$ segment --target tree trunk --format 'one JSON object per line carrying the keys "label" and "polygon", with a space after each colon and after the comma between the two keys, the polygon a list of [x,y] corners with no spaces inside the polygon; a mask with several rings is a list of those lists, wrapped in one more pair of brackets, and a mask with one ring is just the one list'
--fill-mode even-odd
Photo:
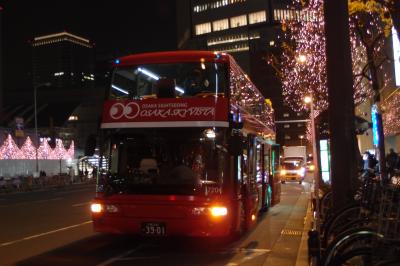
{"label": "tree trunk", "polygon": [[354,103],[353,94],[354,96],[349,30],[348,0],[324,0],[325,24],[326,45],[327,63],[327,76],[329,108],[329,121],[331,152],[331,172],[333,199],[333,206],[334,210],[338,210],[350,201],[351,189],[349,185],[356,176],[357,172],[356,157],[356,148],[354,135],[355,131]]}

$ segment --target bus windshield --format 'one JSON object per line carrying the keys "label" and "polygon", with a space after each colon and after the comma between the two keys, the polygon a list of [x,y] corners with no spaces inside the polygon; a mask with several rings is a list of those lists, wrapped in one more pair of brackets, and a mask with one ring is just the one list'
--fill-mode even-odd
{"label": "bus windshield", "polygon": [[154,194],[174,193],[179,194],[193,194],[196,188],[198,192],[204,191],[204,187],[209,186],[222,188],[224,181],[224,177],[228,176],[226,172],[227,165],[226,158],[228,157],[225,142],[226,129],[198,128],[163,128],[147,129],[134,129],[120,130],[112,135],[108,144],[109,150],[110,173],[107,181],[117,193]]}
{"label": "bus windshield", "polygon": [[[137,100],[149,98],[155,98],[168,97],[172,98],[179,97],[189,97],[204,94],[216,94],[223,95],[227,90],[227,77],[226,64],[220,63],[214,63],[201,62],[197,63],[179,63],[151,64],[117,68],[114,72],[111,87],[110,99],[133,99]],[[171,87],[171,91],[166,93],[168,86]]]}

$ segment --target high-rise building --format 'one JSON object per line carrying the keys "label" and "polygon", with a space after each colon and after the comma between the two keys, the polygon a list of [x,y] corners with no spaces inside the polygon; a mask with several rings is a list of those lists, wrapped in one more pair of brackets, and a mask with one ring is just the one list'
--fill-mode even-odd
{"label": "high-rise building", "polygon": [[2,15],[3,9],[0,5],[0,115],[3,109],[3,71],[3,61],[2,44],[3,40],[2,39]]}
{"label": "high-rise building", "polygon": [[92,88],[95,82],[94,69],[94,53],[93,44],[87,39],[64,31],[57,33],[35,37],[32,42],[33,70],[33,86],[44,83],[51,83],[53,87],[67,89],[77,89]]}
{"label": "high-rise building", "polygon": [[272,67],[265,60],[266,55],[280,50],[280,40],[278,36],[281,32],[281,22],[291,20],[306,20],[311,19],[307,14],[290,6],[292,1],[286,0],[177,0],[178,49],[196,49],[220,51],[230,53],[262,92],[265,97],[271,99],[277,122],[277,143],[284,145],[306,145],[305,132],[306,113],[293,113],[283,101],[281,83]]}

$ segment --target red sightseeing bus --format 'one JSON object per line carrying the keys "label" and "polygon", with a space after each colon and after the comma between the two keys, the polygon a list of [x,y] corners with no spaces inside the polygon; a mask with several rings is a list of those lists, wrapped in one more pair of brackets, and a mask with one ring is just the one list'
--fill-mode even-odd
{"label": "red sightseeing bus", "polygon": [[138,54],[120,58],[115,61],[109,96],[104,105],[102,120],[101,157],[107,160],[108,170],[98,177],[96,196],[91,206],[94,231],[110,233],[128,233],[157,236],[221,237],[239,235],[256,223],[259,213],[280,201],[280,183],[273,174],[274,168],[278,166],[279,149],[274,143],[275,138],[273,110],[267,102],[229,54],[206,51],[175,51]]}

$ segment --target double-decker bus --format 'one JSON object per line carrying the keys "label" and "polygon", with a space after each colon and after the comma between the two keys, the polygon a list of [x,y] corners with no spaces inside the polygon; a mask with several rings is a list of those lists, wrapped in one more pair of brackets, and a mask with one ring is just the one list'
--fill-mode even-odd
{"label": "double-decker bus", "polygon": [[280,201],[280,182],[273,173],[279,162],[279,147],[274,143],[275,137],[273,113],[272,108],[229,54],[206,51],[174,51],[130,55],[115,60],[109,95],[104,104],[101,127],[101,157],[107,160],[108,169],[98,177],[96,196],[91,206],[94,231],[110,233],[128,233],[159,236],[220,237],[239,235],[256,223],[259,213]]}

